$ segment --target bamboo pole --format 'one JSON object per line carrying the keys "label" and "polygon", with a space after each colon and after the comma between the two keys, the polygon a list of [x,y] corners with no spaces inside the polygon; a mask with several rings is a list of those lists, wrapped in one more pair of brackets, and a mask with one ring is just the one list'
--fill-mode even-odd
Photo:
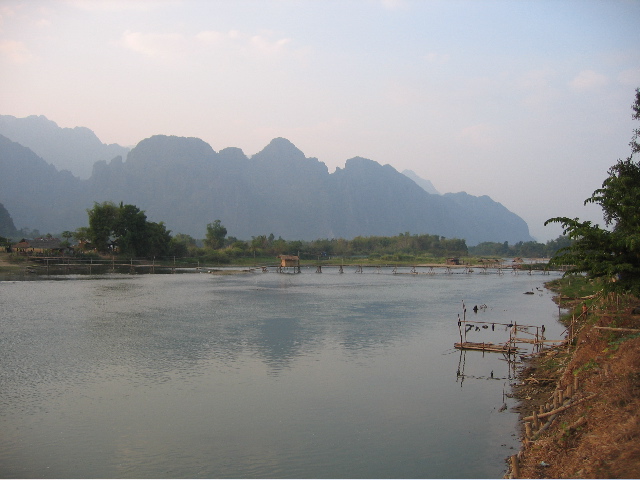
{"label": "bamboo pole", "polygon": [[523,421],[535,421],[535,419],[542,419],[561,412],[566,410],[585,401],[589,400],[597,396],[595,393],[588,396],[578,400],[569,404],[549,411],[539,415],[535,411],[533,416],[525,417],[524,416]]}
{"label": "bamboo pole", "polygon": [[517,455],[512,455],[511,458],[511,467],[512,473],[511,477],[516,479],[520,477],[520,474],[518,460]]}
{"label": "bamboo pole", "polygon": [[603,330],[616,331],[640,332],[640,329],[623,328],[605,327],[597,326],[592,327],[595,329]]}

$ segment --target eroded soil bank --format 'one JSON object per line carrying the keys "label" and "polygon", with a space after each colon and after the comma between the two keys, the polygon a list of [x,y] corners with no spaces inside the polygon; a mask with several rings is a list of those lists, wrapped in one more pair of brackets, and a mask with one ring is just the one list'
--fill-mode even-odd
{"label": "eroded soil bank", "polygon": [[531,359],[521,373],[513,394],[519,399],[518,411],[521,417],[522,448],[518,455],[509,459],[510,469],[506,476],[510,478],[640,478],[640,307],[640,300],[634,297],[611,295],[606,296],[598,293],[579,297],[558,296],[557,301],[570,312],[565,319],[567,330],[567,343],[548,349]]}

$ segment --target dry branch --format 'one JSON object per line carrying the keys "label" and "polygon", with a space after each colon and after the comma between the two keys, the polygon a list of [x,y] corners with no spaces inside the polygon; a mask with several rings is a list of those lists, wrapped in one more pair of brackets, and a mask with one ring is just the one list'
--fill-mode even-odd
{"label": "dry branch", "polygon": [[[537,414],[537,418],[540,419],[559,413],[568,409],[578,404],[591,399],[595,397],[598,394],[593,394],[576,401],[541,414]],[[523,421],[534,421],[534,416],[523,417]]]}

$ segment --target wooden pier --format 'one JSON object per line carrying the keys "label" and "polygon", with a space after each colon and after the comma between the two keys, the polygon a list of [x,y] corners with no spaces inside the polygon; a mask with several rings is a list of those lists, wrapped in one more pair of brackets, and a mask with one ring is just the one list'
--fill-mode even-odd
{"label": "wooden pier", "polygon": [[[544,325],[540,326],[517,324],[516,322],[510,323],[491,322],[470,320],[466,320],[466,308],[463,302],[463,319],[458,315],[458,325],[460,341],[453,344],[454,348],[461,350],[473,350],[485,352],[493,352],[511,355],[518,353],[520,349],[519,344],[531,344],[536,351],[541,350],[546,344],[562,342],[558,340],[549,340],[544,337],[545,329]],[[509,337],[504,343],[482,342],[473,342],[467,340],[467,333],[473,330],[481,330],[485,331],[490,330],[492,332],[496,331],[496,326],[505,328],[509,333]]]}
{"label": "wooden pier", "polygon": [[513,346],[508,343],[504,344],[497,344],[481,342],[464,342],[460,343],[454,343],[455,348],[462,350],[476,350],[484,352],[490,352],[501,353],[509,355],[517,353],[518,349],[517,347]]}

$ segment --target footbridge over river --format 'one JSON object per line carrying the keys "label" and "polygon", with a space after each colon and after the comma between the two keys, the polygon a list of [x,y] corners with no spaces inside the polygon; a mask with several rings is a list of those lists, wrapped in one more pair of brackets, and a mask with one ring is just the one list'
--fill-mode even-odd
{"label": "footbridge over river", "polygon": [[279,265],[266,265],[260,267],[263,273],[274,271],[280,273],[301,273],[302,269],[315,269],[316,273],[330,272],[345,273],[350,272],[362,274],[367,273],[388,273],[400,275],[475,274],[496,274],[500,275],[509,274],[540,274],[547,275],[552,271],[566,271],[567,267],[551,268],[546,264],[534,263],[505,264],[501,263],[489,264],[472,264],[462,265],[434,264],[398,265],[390,264],[319,264],[314,265],[286,267]]}

